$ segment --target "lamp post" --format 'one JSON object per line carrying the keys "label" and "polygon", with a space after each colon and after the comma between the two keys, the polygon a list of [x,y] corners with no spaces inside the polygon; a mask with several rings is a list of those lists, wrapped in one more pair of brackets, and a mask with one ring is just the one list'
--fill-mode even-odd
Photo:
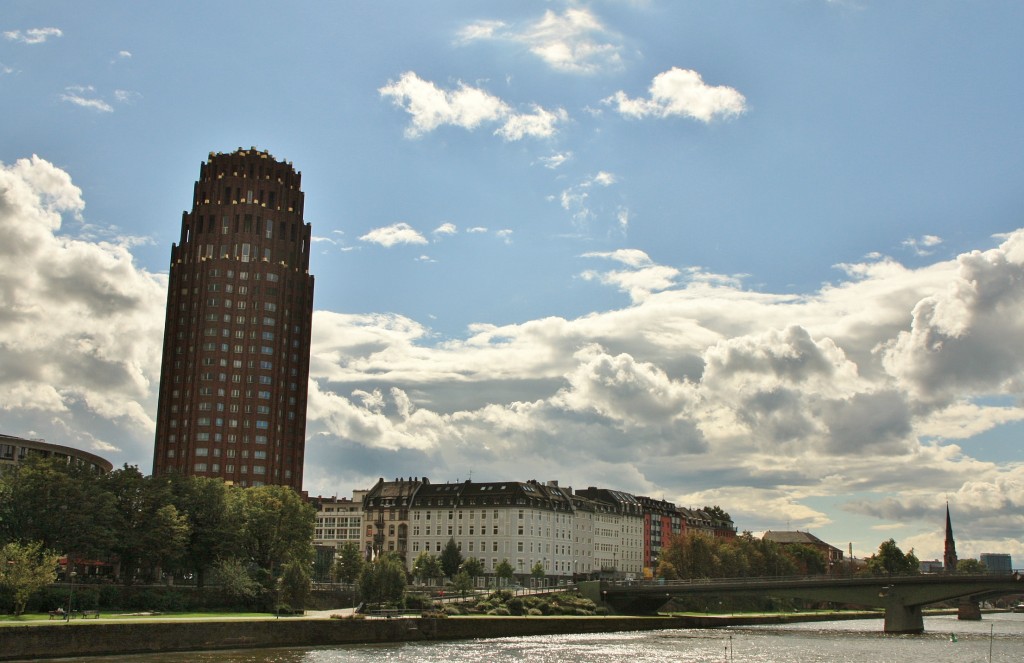
{"label": "lamp post", "polygon": [[77,574],[73,569],[73,563],[69,554],[68,562],[70,571],[69,572],[70,587],[69,591],[68,608],[67,612],[65,616],[65,621],[69,622],[71,618],[74,584],[74,580]]}

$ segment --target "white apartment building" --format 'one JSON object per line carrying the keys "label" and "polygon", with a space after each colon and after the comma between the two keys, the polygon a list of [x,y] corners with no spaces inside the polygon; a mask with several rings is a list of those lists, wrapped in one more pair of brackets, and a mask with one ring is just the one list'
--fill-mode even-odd
{"label": "white apartment building", "polygon": [[573,509],[568,493],[554,484],[544,485],[532,482],[514,482],[433,484],[420,487],[410,510],[410,552],[407,562],[410,571],[417,556],[424,550],[438,556],[450,539],[455,541],[464,558],[475,557],[482,562],[486,573],[491,574],[502,560],[507,559],[517,575],[528,575],[536,564],[540,563],[548,576],[571,577],[578,566],[574,541],[575,525]]}
{"label": "white apartment building", "polygon": [[643,565],[644,540],[643,511],[640,503],[635,496],[621,491],[591,487],[576,492],[577,496],[589,499],[593,504],[593,571],[602,575],[618,577],[627,576],[640,577]]}
{"label": "white apartment building", "polygon": [[335,497],[317,497],[310,500],[317,512],[313,545],[332,547],[337,549],[349,541],[361,547],[363,524],[363,500],[366,490],[354,490],[351,499]]}

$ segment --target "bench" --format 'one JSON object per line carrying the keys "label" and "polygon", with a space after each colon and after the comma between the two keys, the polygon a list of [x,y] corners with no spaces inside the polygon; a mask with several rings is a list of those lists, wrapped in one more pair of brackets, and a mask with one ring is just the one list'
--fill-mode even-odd
{"label": "bench", "polygon": [[51,610],[48,612],[50,621],[56,617],[60,619],[65,619],[66,613],[61,609],[59,610]]}
{"label": "bench", "polygon": [[87,618],[91,616],[98,619],[100,615],[100,610],[95,609],[93,610],[78,610],[77,613],[82,619]]}

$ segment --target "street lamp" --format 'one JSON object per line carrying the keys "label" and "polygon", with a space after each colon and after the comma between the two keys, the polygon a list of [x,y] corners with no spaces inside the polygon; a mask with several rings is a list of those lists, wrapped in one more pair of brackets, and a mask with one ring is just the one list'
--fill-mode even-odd
{"label": "street lamp", "polygon": [[[65,621],[70,621],[71,615],[73,595],[74,585],[74,580],[77,574],[74,570],[69,571],[70,586],[67,612],[65,616]],[[73,564],[73,563],[69,555],[68,563],[69,565],[69,569],[73,569]]]}

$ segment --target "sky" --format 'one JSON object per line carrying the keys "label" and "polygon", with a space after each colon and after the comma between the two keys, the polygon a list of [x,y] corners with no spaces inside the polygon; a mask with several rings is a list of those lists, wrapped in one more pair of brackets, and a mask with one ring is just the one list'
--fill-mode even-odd
{"label": "sky", "polygon": [[316,280],[304,488],[312,494],[348,496],[384,477],[427,476],[432,481],[558,480],[562,486],[615,488],[692,507],[720,504],[743,531],[802,529],[861,557],[891,537],[923,559],[942,559],[945,504],[949,502],[960,557],[1009,552],[1024,567],[1024,124],[1021,120],[1024,2],[825,0],[631,0],[487,2],[171,2],[4,0],[0,28],[0,431],[84,449],[150,471],[169,256],[203,161],[212,153],[256,146],[302,171]]}

